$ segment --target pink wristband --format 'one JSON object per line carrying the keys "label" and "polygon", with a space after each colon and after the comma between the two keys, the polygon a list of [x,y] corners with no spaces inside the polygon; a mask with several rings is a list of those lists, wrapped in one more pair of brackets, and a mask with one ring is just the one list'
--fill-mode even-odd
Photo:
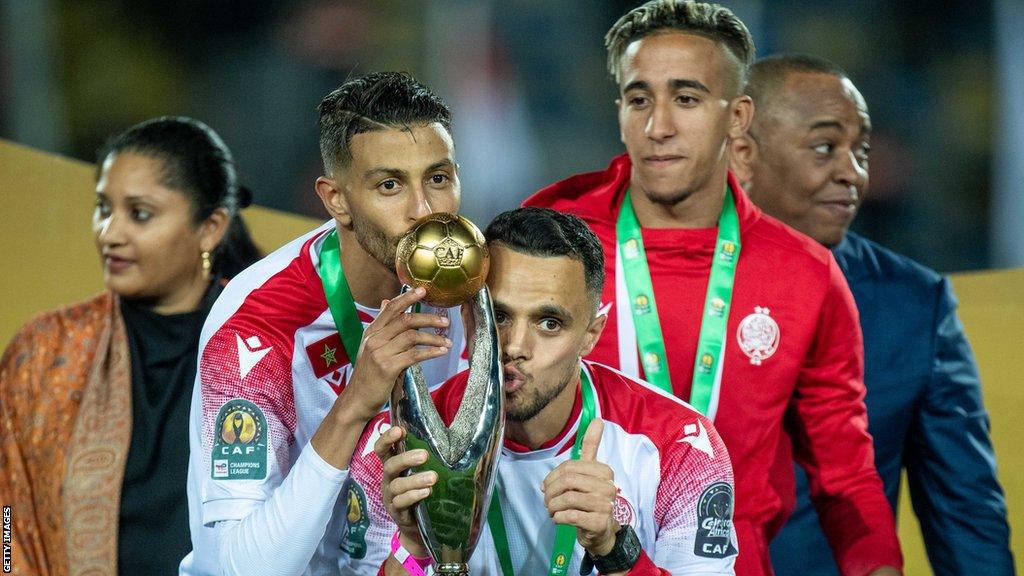
{"label": "pink wristband", "polygon": [[391,541],[391,553],[411,576],[426,576],[426,572],[431,566],[432,561],[430,556],[420,557],[413,556],[401,543],[400,538],[400,532],[396,530]]}

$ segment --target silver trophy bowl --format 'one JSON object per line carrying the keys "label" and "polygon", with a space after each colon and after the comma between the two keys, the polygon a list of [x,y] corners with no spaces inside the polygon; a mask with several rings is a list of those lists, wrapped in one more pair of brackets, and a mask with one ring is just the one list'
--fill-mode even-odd
{"label": "silver trophy bowl", "polygon": [[445,425],[434,404],[419,365],[415,365],[406,370],[402,386],[396,386],[391,400],[391,418],[393,423],[404,428],[407,434],[399,450],[425,449],[429,455],[427,462],[410,470],[409,474],[432,470],[439,475],[431,494],[417,505],[415,511],[420,532],[435,564],[435,573],[441,575],[468,575],[468,562],[477,542],[483,524],[486,520],[504,433],[504,389],[500,347],[490,294],[485,285],[465,306],[470,306],[473,322],[470,344],[470,370],[467,386],[460,406],[450,426]]}

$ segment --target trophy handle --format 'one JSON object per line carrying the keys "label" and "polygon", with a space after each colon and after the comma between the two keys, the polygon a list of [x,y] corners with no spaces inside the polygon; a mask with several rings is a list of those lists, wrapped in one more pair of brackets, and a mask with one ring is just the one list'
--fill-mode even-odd
{"label": "trophy handle", "polygon": [[471,337],[469,377],[462,401],[450,426],[445,425],[434,404],[419,364],[407,369],[401,385],[394,388],[391,405],[392,422],[406,429],[405,449],[425,448],[430,456],[426,463],[412,469],[409,474],[432,469],[439,475],[431,495],[415,507],[420,533],[437,565],[437,574],[464,574],[487,513],[504,433],[504,387],[500,345],[489,289],[485,285],[469,302],[474,325]]}

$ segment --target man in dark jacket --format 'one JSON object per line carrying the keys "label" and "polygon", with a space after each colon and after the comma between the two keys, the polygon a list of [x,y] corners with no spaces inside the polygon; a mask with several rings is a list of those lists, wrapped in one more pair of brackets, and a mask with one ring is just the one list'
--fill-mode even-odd
{"label": "man in dark jacket", "polygon": [[[762,209],[832,249],[857,303],[864,338],[869,429],[874,438],[875,461],[895,512],[902,468],[907,470],[913,507],[920,523],[932,568],[936,575],[979,573],[997,575],[1014,574],[1004,496],[996,477],[995,462],[977,368],[956,311],[957,304],[948,280],[922,265],[847,231],[867,188],[870,120],[864,99],[843,71],[827,60],[805,56],[782,56],[763,59],[752,66],[747,92],[755,102],[755,118],[747,135],[732,142],[731,165],[752,199]],[[797,509],[771,547],[776,573],[781,576],[838,574],[808,497],[806,478],[799,468]]]}

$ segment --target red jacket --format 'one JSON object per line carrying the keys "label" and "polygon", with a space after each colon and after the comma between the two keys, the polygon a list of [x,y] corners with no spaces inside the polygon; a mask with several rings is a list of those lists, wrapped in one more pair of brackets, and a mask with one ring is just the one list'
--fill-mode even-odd
{"label": "red jacket", "polygon": [[[873,449],[867,429],[863,379],[863,347],[855,304],[842,274],[829,250],[761,212],[750,201],[730,173],[740,225],[741,248],[727,328],[722,383],[713,420],[731,455],[735,472],[736,496],[735,520],[740,552],[736,567],[739,575],[772,574],[767,545],[791,512],[794,500],[793,457],[807,470],[814,502],[842,573],[861,576],[883,565],[903,566],[892,513],[873,463]],[[642,230],[674,391],[680,398],[689,399],[699,329],[717,228],[701,229],[646,229]],[[616,220],[632,169],[627,155],[616,157],[605,171],[579,175],[547,187],[525,201],[523,205],[548,207],[581,216],[600,238],[605,252],[606,278],[601,305],[612,303],[606,328],[590,359],[632,372],[639,371],[635,350],[619,351],[620,337],[635,348],[631,334],[619,326],[622,313],[629,314],[629,304],[616,301]],[[740,329],[753,318],[768,328],[775,345],[756,349],[756,340]]]}

